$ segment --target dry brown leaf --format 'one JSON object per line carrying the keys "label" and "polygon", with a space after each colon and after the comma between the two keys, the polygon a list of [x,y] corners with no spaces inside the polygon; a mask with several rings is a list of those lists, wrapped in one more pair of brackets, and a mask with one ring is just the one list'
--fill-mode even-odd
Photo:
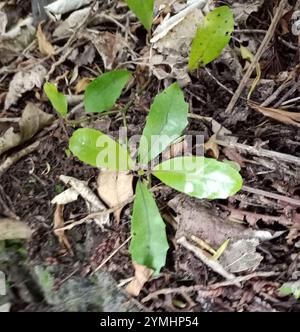
{"label": "dry brown leaf", "polygon": [[113,65],[118,54],[124,47],[124,42],[122,38],[119,34],[113,34],[109,32],[105,31],[106,32],[90,32],[83,35],[86,38],[92,42],[103,61],[105,69],[110,70],[113,68]]}
{"label": "dry brown leaf", "polygon": [[300,113],[284,111],[284,110],[267,107],[264,107],[254,102],[250,101],[249,100],[248,104],[250,107],[266,116],[278,121],[286,124],[290,124],[295,126],[300,127]]}
{"label": "dry brown leaf", "polygon": [[162,156],[163,160],[167,160],[178,156],[181,156],[189,154],[187,141],[186,140],[182,140],[182,141],[173,144],[165,151],[164,151]]}
{"label": "dry brown leaf", "polygon": [[250,270],[255,270],[263,259],[262,255],[256,252],[256,248],[259,244],[259,241],[256,239],[243,239],[234,243],[230,243],[229,245],[221,257],[220,260],[221,263],[227,271],[233,273],[237,273]]}
{"label": "dry brown leaf", "polygon": [[128,294],[135,297],[139,295],[141,290],[146,282],[149,280],[153,273],[153,270],[150,269],[145,266],[137,264],[138,263],[133,263],[135,270],[135,276],[131,282],[127,285],[126,289],[125,289]]}
{"label": "dry brown leaf", "polygon": [[75,88],[75,90],[76,94],[80,94],[81,92],[85,91],[86,88],[93,79],[88,77],[83,77],[85,78],[80,79],[77,84]]}
{"label": "dry brown leaf", "polygon": [[54,232],[58,239],[61,246],[65,248],[71,253],[73,254],[71,246],[69,241],[65,234],[64,230],[62,230],[58,229],[64,227],[64,219],[63,217],[64,205],[62,205],[58,204],[54,213],[54,218],[53,222],[54,226]]}
{"label": "dry brown leaf", "polygon": [[46,126],[52,123],[54,118],[52,115],[42,112],[37,106],[32,103],[28,103],[24,110],[23,109],[22,117],[19,122],[20,132],[16,133],[12,127],[7,130],[0,138],[0,155],[12,148],[17,146],[25,142],[31,138],[40,130]]}
{"label": "dry brown leaf", "polygon": [[4,218],[5,219],[0,219],[0,241],[5,240],[22,239],[26,239],[30,238],[32,233],[29,227],[22,221],[12,219]]}
{"label": "dry brown leaf", "polygon": [[50,42],[47,39],[41,28],[41,22],[38,26],[37,32],[36,36],[37,35],[39,49],[42,54],[49,56],[53,55],[55,52],[54,48]]}
{"label": "dry brown leaf", "polygon": [[6,97],[5,104],[5,110],[7,110],[10,106],[15,104],[24,92],[31,91],[35,87],[41,88],[45,77],[47,73],[47,71],[42,65],[38,65],[27,71],[20,71],[15,74],[9,85],[9,90]]}
{"label": "dry brown leaf", "polygon": [[216,159],[220,158],[219,157],[219,147],[216,141],[217,139],[217,134],[213,134],[209,139],[204,145],[205,153],[210,152],[212,153],[212,157],[214,157]]}
{"label": "dry brown leaf", "polygon": [[[85,201],[88,207],[89,212],[99,212],[104,211],[107,209],[104,205],[94,193],[88,186],[86,182],[77,179],[69,176],[61,175],[59,179],[67,185],[69,185],[80,194]],[[109,215],[103,215],[92,219],[101,227],[109,222]]]}
{"label": "dry brown leaf", "polygon": [[[111,208],[117,206],[121,203],[126,201],[128,199],[133,196],[133,191],[132,186],[133,176],[125,172],[119,172],[108,170],[101,170],[97,180],[97,187],[98,193],[101,199]],[[117,223],[119,223],[121,214],[122,208],[121,208],[114,212]]]}

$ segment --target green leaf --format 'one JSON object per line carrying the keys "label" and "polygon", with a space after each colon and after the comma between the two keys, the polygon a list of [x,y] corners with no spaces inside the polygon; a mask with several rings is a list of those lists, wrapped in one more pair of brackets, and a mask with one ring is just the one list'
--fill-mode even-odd
{"label": "green leaf", "polygon": [[75,131],[69,141],[69,148],[74,155],[84,162],[92,166],[115,170],[123,170],[123,171],[132,169],[134,165],[126,148],[108,136],[97,130],[88,128],[82,128]]}
{"label": "green leaf", "polygon": [[165,224],[160,215],[158,208],[151,192],[148,190],[146,185],[140,181],[138,181],[136,189],[136,195],[133,208],[133,212],[131,226],[132,240],[130,246],[130,251],[133,261],[141,265],[147,266],[149,268],[153,269],[155,274],[159,273],[161,268],[165,265],[167,251],[169,246],[167,240],[165,226]]}
{"label": "green leaf", "polygon": [[205,17],[202,25],[198,27],[195,38],[193,39],[192,46],[189,59],[189,69],[196,69],[200,66],[204,66],[212,61],[218,57],[222,52],[222,51],[229,42],[234,28],[234,20],[233,15],[229,7],[225,6],[221,6],[212,11]]}
{"label": "green leaf", "polygon": [[233,168],[227,164],[209,158],[190,156],[188,157],[180,157],[168,160],[158,165],[154,168],[153,175],[169,186],[179,191],[198,198],[219,199],[224,199],[233,195],[241,189],[243,181],[239,173]]}
{"label": "green leaf", "polygon": [[86,112],[94,113],[98,113],[103,112],[109,110],[113,107],[117,100],[120,96],[123,89],[128,81],[131,77],[131,73],[126,70],[116,70],[101,75],[91,82],[87,87],[85,91],[84,103]]}
{"label": "green leaf", "polygon": [[185,102],[183,93],[178,84],[179,83],[175,83],[156,96],[150,110],[142,136],[138,152],[139,158],[139,162],[144,165],[164,151],[169,144],[178,139],[188,123],[187,119],[188,109],[188,104]]}
{"label": "green leaf", "polygon": [[139,19],[146,29],[149,30],[151,29],[153,19],[154,11],[154,0],[128,0],[126,1],[128,6],[134,13]]}
{"label": "green leaf", "polygon": [[51,103],[53,107],[56,111],[58,113],[63,117],[67,116],[68,110],[68,104],[67,97],[62,93],[60,93],[55,85],[51,83],[45,83],[44,86],[44,91]]}
{"label": "green leaf", "polygon": [[293,295],[297,301],[300,297],[300,280],[296,281],[284,283],[279,289],[279,292],[283,295],[289,295],[293,294]]}

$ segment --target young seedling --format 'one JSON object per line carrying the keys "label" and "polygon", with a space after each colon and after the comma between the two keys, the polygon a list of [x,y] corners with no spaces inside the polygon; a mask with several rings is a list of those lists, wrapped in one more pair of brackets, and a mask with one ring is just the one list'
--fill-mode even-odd
{"label": "young seedling", "polygon": [[[94,129],[82,128],[75,131],[70,139],[69,146],[70,151],[83,162],[96,167],[119,171],[130,171],[138,177],[135,200],[134,201],[131,227],[132,239],[130,247],[130,251],[133,261],[152,269],[157,275],[165,263],[168,245],[164,222],[161,217],[153,195],[145,176],[153,175],[167,185],[192,197],[213,199],[226,198],[234,194],[241,189],[242,179],[238,171],[228,164],[212,159],[196,156],[186,156],[173,158],[163,162],[149,166],[149,163],[156,159],[166,148],[181,136],[188,123],[188,105],[185,101],[183,93],[178,84],[175,83],[156,96],[150,110],[137,152],[137,162],[132,159],[126,147],[103,133]],[[87,111],[101,112],[112,107],[130,76],[129,72],[121,74],[123,79],[118,86],[118,93],[113,93],[113,99],[111,85],[116,86],[115,72],[111,72],[101,76],[91,83],[86,91],[84,103]],[[102,85],[104,79],[108,85]],[[98,89],[104,87],[104,92]]]}

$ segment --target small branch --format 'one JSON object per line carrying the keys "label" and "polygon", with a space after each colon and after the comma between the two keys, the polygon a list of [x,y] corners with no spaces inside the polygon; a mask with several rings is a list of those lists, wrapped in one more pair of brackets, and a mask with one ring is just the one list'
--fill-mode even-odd
{"label": "small branch", "polygon": [[[194,253],[194,255],[198,258],[215,272],[217,273],[226,279],[231,282],[236,279],[235,275],[230,273],[226,271],[222,265],[218,262],[210,259],[206,256],[200,248],[193,245],[187,241],[185,237],[182,237],[177,240],[177,243],[181,245],[188,250]],[[237,281],[233,283],[237,286],[240,287],[240,285]]]}
{"label": "small branch", "polygon": [[283,11],[286,4],[288,0],[282,0],[277,8],[277,9],[270,26],[254,58],[239,85],[229,104],[226,109],[225,113],[231,113],[233,110],[248,81],[252,73],[255,69],[265,51],[275,32],[278,23],[282,16]]}
{"label": "small branch", "polygon": [[6,171],[14,164],[22,158],[27,155],[38,149],[40,142],[38,141],[26,147],[20,151],[9,157],[1,164],[0,165],[0,176]]}
{"label": "small branch", "polygon": [[242,189],[242,190],[247,192],[250,193],[266,197],[274,199],[280,201],[284,202],[291,205],[298,206],[300,207],[300,200],[277,194],[268,192],[260,189],[252,188],[247,186],[243,186]]}
{"label": "small branch", "polygon": [[231,281],[227,281],[214,284],[208,286],[198,285],[191,286],[187,287],[183,286],[176,288],[169,288],[161,289],[152,293],[145,297],[140,302],[145,303],[155,298],[156,298],[160,295],[167,295],[177,293],[179,294],[184,293],[188,293],[196,291],[200,291],[208,292],[212,290],[215,290],[222,287],[233,286],[237,284],[235,283],[240,283],[251,280],[251,279],[259,277],[266,278],[278,275],[278,273],[276,272],[271,271],[269,272],[258,272],[250,274],[245,276],[237,277],[233,280]]}
{"label": "small branch", "polygon": [[101,262],[101,264],[90,274],[93,275],[103,267],[116,253],[130,241],[132,237],[131,236],[129,237],[117,248],[105,259]]}
{"label": "small branch", "polygon": [[277,152],[265,149],[263,149],[259,147],[251,146],[239,143],[234,142],[227,138],[221,137],[223,138],[219,138],[216,142],[217,144],[222,146],[229,147],[246,151],[249,153],[259,157],[264,157],[268,158],[282,161],[300,166],[300,158],[290,155]]}

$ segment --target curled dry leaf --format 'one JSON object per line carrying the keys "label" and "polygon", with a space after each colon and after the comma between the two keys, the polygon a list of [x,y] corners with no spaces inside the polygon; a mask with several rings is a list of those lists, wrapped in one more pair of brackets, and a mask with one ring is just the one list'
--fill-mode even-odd
{"label": "curled dry leaf", "polygon": [[135,270],[135,275],[132,281],[127,285],[126,289],[125,289],[128,294],[135,297],[139,295],[141,290],[146,282],[149,280],[153,273],[153,270],[150,269],[145,266],[137,264],[138,263],[133,263]]}
{"label": "curled dry leaf", "polygon": [[54,48],[50,42],[47,39],[45,35],[42,30],[41,23],[40,23],[37,30],[37,36],[39,49],[42,54],[49,56],[53,55],[55,52]]}
{"label": "curled dry leaf", "polygon": [[80,79],[76,85],[75,90],[76,94],[78,94],[82,93],[93,79],[88,77],[83,77],[85,78]]}
{"label": "curled dry leaf", "polygon": [[30,238],[32,233],[29,227],[22,221],[11,219],[6,218],[4,219],[0,219],[0,241],[5,240],[22,239],[26,239]]}
{"label": "curled dry leaf", "polygon": [[38,65],[27,71],[20,71],[14,75],[13,79],[11,80],[5,102],[5,110],[7,110],[10,106],[15,104],[22,95],[24,93],[31,90],[35,87],[41,88],[45,77],[47,73],[47,71],[42,65]]}
{"label": "curled dry leaf", "polygon": [[[132,186],[133,176],[126,172],[120,172],[108,170],[101,170],[97,180],[97,187],[98,193],[101,199],[111,208],[117,206],[121,203],[124,202],[133,196],[133,191]],[[119,224],[122,207],[114,212],[115,219]]]}
{"label": "curled dry leaf", "polygon": [[[89,212],[98,212],[105,211],[106,209],[104,205],[94,193],[88,186],[86,182],[77,179],[69,176],[61,175],[60,178],[61,181],[70,186],[79,193],[86,202]],[[109,222],[109,215],[102,215],[102,216],[94,218],[93,220],[101,227]]]}
{"label": "curled dry leaf", "polygon": [[75,189],[71,188],[70,188],[66,190],[54,197],[51,202],[52,204],[65,205],[72,202],[77,200],[79,195],[79,194]]}
{"label": "curled dry leaf", "polygon": [[259,244],[259,241],[256,239],[243,239],[233,243],[230,243],[228,247],[223,254],[220,259],[221,264],[225,267],[226,270],[232,273],[235,273],[252,270],[252,271],[256,269],[262,260],[263,256],[256,252],[256,248]]}
{"label": "curled dry leaf", "polygon": [[64,205],[62,205],[58,204],[55,210],[53,223],[54,225],[54,232],[57,237],[59,241],[60,245],[68,250],[72,253],[72,249],[69,241],[65,234],[64,230],[62,230],[58,229],[64,227],[64,219],[63,217]]}
{"label": "curled dry leaf", "polygon": [[91,3],[94,0],[71,0],[73,1],[67,0],[56,0],[56,1],[52,3],[45,7],[45,10],[52,14],[56,15],[56,16],[60,17],[60,15],[73,11]]}
{"label": "curled dry leaf", "polygon": [[30,139],[40,130],[46,126],[52,123],[54,118],[53,116],[43,112],[38,107],[31,103],[28,103],[24,110],[23,109],[22,117],[19,122],[20,132],[15,133],[13,128],[9,128],[0,138],[0,155],[12,148],[17,146],[25,142]]}
{"label": "curled dry leaf", "polygon": [[217,135],[215,134],[214,133],[204,145],[205,152],[208,153],[208,152],[212,153],[212,157],[215,157],[213,158],[218,159],[219,155],[219,147],[217,143]]}
{"label": "curled dry leaf", "polygon": [[300,127],[300,113],[294,112],[290,112],[279,109],[277,109],[269,107],[265,107],[251,101],[248,101],[248,105],[255,110],[261,113],[266,116],[283,123],[293,125],[297,127]]}

